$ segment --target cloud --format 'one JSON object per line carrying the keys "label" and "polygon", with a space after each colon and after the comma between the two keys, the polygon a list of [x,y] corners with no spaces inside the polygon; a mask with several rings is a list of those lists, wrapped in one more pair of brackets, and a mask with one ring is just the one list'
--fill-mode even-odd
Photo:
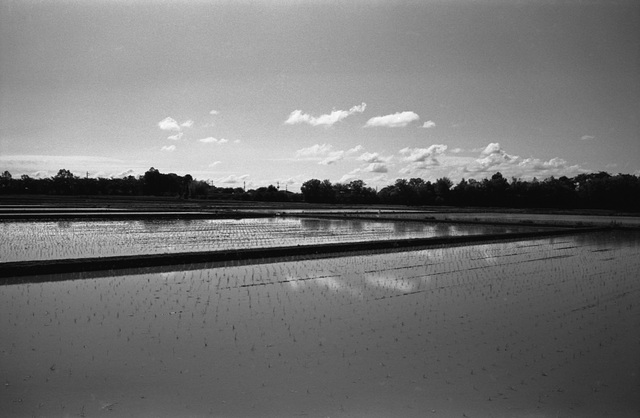
{"label": "cloud", "polygon": [[170,140],[174,140],[176,141],[181,139],[184,134],[183,132],[180,132],[175,135],[169,136],[168,139]]}
{"label": "cloud", "polygon": [[137,176],[137,172],[135,170],[131,169],[128,169],[126,170],[116,174],[112,175],[111,178],[125,178],[129,176]]}
{"label": "cloud", "polygon": [[425,148],[404,148],[399,151],[401,154],[405,155],[404,160],[411,163],[398,171],[404,174],[409,174],[436,167],[441,165],[439,158],[442,157],[447,149],[447,146],[442,144],[435,144]]}
{"label": "cloud", "polygon": [[481,151],[480,158],[476,159],[477,166],[476,167],[476,171],[486,171],[492,168],[500,165],[517,163],[519,160],[519,156],[511,155],[504,151],[501,147],[499,143],[490,143]]}
{"label": "cloud", "polygon": [[530,157],[524,159],[516,155],[509,154],[501,147],[499,143],[491,143],[481,150],[479,157],[463,167],[461,171],[462,175],[468,173],[475,174],[481,173],[488,174],[500,171],[505,177],[541,177],[546,178],[550,176],[563,176],[561,175],[573,176],[585,171],[578,165],[571,165],[565,160],[559,157],[554,157],[548,160]]}
{"label": "cloud", "polygon": [[296,151],[296,157],[312,157],[321,155],[325,155],[332,150],[333,146],[329,144],[316,144],[310,147],[300,149]]}
{"label": "cloud", "polygon": [[588,135],[584,135],[579,139],[584,140],[591,140],[595,139],[595,136]]}
{"label": "cloud", "polygon": [[363,161],[369,163],[382,163],[390,161],[392,157],[384,157],[378,153],[377,152],[371,153],[367,152],[363,154],[356,158],[359,161]]}
{"label": "cloud", "polygon": [[168,146],[163,146],[161,149],[161,151],[166,151],[171,152],[175,151],[176,147],[175,145],[170,145]]}
{"label": "cloud", "polygon": [[210,167],[214,167],[222,163],[220,162],[222,161],[215,161],[211,163],[207,166]]}
{"label": "cloud", "polygon": [[211,110],[209,113],[209,114],[214,115],[220,114],[219,113],[219,111],[215,110]]}
{"label": "cloud", "polygon": [[383,116],[379,116],[369,119],[365,125],[365,127],[389,127],[393,128],[400,127],[405,127],[410,123],[414,121],[419,120],[419,115],[411,111],[405,111]]}
{"label": "cloud", "polygon": [[436,126],[435,122],[434,122],[430,120],[423,124],[422,128],[432,128]]}
{"label": "cloud", "polygon": [[398,151],[402,154],[406,155],[405,160],[413,162],[424,162],[434,160],[441,155],[446,151],[448,147],[442,144],[434,144],[427,148],[405,148]]}
{"label": "cloud", "polygon": [[334,150],[332,145],[328,144],[315,144],[315,145],[297,150],[295,156],[298,159],[307,159],[312,160],[321,159],[317,164],[324,165],[330,165],[344,158],[360,151],[364,148],[360,144],[348,150]]}
{"label": "cloud", "polygon": [[207,137],[205,138],[200,139],[197,141],[204,143],[217,143],[221,144],[229,142],[229,140],[224,138],[219,139],[212,137]]}
{"label": "cloud", "polygon": [[158,123],[159,128],[163,130],[176,131],[180,131],[181,129],[177,121],[170,117],[168,117]]}
{"label": "cloud", "polygon": [[180,126],[183,127],[191,128],[194,124],[194,121],[189,119],[181,124]]}
{"label": "cloud", "polygon": [[309,115],[311,114],[304,113],[300,110],[296,110],[292,112],[284,123],[292,125],[293,124],[306,123],[315,126],[324,126],[329,127],[355,113],[363,113],[366,107],[366,103],[363,102],[361,105],[357,105],[348,110],[333,110],[330,114],[326,114],[316,117]]}
{"label": "cloud", "polygon": [[343,151],[335,151],[337,152],[333,152],[318,163],[318,164],[323,165],[330,165],[344,158],[345,152]]}
{"label": "cloud", "polygon": [[372,163],[367,166],[363,171],[365,171],[375,173],[387,173],[388,171],[388,167],[386,163],[376,162],[377,163]]}

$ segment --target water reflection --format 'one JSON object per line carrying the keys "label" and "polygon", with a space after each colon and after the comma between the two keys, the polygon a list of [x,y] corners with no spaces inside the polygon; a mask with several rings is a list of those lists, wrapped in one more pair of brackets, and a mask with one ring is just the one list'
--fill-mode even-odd
{"label": "water reflection", "polygon": [[[119,416],[264,416],[267,410],[270,416],[353,416],[364,415],[399,416],[411,409],[418,417],[437,406],[440,416],[461,416],[481,403],[486,417],[531,406],[529,399],[545,399],[533,406],[537,415],[595,416],[589,408],[604,405],[630,417],[638,407],[634,394],[639,362],[637,354],[639,235],[616,232],[412,251],[291,262],[285,258],[257,264],[176,266],[164,270],[143,269],[103,273],[101,280],[71,280],[75,275],[66,275],[67,281],[3,287],[0,296],[0,346],[3,357],[3,413],[9,416],[102,416],[110,411]],[[599,393],[589,405],[595,386]],[[606,254],[593,249],[613,249]]]}

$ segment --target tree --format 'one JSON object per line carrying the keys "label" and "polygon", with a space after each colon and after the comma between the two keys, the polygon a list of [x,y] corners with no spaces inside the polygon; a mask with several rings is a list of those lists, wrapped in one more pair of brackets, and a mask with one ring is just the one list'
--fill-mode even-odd
{"label": "tree", "polygon": [[54,193],[61,194],[69,194],[73,193],[75,184],[76,177],[67,169],[60,169],[57,174],[53,178],[53,183]]}

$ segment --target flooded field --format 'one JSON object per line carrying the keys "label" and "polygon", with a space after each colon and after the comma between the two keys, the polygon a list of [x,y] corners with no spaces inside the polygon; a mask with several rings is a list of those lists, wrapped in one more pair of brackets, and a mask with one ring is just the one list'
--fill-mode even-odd
{"label": "flooded field", "polygon": [[536,229],[516,226],[511,227],[484,225],[461,225],[442,223],[433,224],[402,221],[338,220],[307,218],[258,218],[248,219],[114,221],[0,222],[0,262],[149,254],[156,254],[195,251],[204,251],[298,245],[309,245],[342,242],[355,242],[390,239],[455,236],[477,234],[501,233]]}
{"label": "flooded field", "polygon": [[640,233],[613,231],[572,236],[403,252],[165,272],[125,271],[103,277],[53,282],[0,287],[0,370],[3,381],[0,409],[6,417],[54,416],[375,417],[465,416],[470,417],[637,417],[640,410],[640,281]]}

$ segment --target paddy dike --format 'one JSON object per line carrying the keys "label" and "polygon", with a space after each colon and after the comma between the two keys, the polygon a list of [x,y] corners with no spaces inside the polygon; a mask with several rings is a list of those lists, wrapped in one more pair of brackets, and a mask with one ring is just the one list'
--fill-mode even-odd
{"label": "paddy dike", "polygon": [[[55,274],[135,269],[179,265],[181,269],[190,264],[238,262],[250,262],[251,260],[268,263],[272,259],[293,258],[297,259],[334,257],[349,253],[398,251],[413,248],[423,248],[464,245],[500,241],[508,241],[595,232],[610,229],[605,227],[592,227],[588,228],[561,228],[532,231],[471,235],[379,240],[360,242],[342,242],[321,244],[220,250],[119,256],[77,258],[65,259],[24,261],[0,263],[0,285],[19,284],[29,282],[49,281],[56,280]],[[58,280],[65,280],[62,276]]]}

